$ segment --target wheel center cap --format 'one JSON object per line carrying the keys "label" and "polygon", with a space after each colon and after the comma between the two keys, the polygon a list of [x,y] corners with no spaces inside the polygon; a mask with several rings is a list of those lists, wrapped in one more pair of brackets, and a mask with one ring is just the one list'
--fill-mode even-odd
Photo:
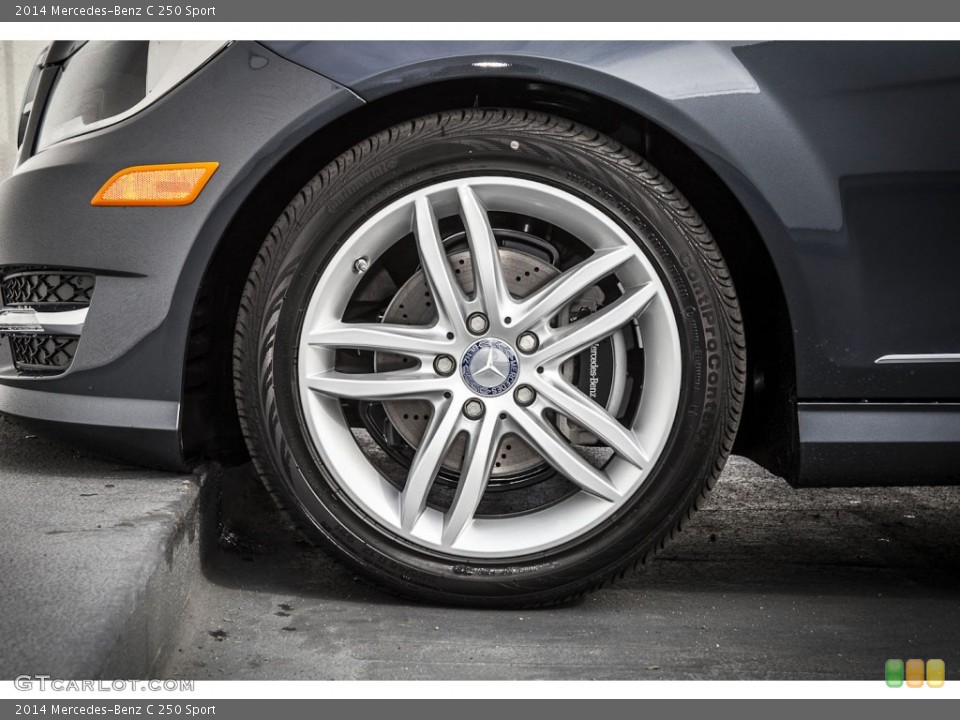
{"label": "wheel center cap", "polygon": [[461,375],[464,382],[472,391],[480,395],[491,397],[507,392],[514,384],[519,373],[519,364],[516,353],[508,343],[496,338],[484,338],[475,342],[465,351],[460,363]]}

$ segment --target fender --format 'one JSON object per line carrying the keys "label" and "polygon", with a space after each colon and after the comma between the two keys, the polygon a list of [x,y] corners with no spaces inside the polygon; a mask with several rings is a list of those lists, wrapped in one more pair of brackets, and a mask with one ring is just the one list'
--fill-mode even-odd
{"label": "fender", "polygon": [[[876,359],[889,353],[960,352],[960,315],[943,319],[942,309],[960,302],[947,268],[960,266],[960,244],[941,242],[952,235],[956,220],[939,211],[945,197],[960,195],[960,146],[939,141],[953,136],[949,108],[960,106],[960,48],[950,44],[655,42],[451,42],[323,43],[273,42],[267,46],[292,61],[321,72],[371,102],[396,92],[441,81],[493,76],[557,83],[608,99],[662,126],[700,156],[730,188],[759,229],[785,293],[796,346],[798,400],[960,400],[960,375],[944,365],[876,365]],[[888,289],[903,279],[894,268],[876,272],[890,255],[909,253],[914,274],[905,290],[921,298],[908,312]],[[885,322],[869,322],[880,313]]]}

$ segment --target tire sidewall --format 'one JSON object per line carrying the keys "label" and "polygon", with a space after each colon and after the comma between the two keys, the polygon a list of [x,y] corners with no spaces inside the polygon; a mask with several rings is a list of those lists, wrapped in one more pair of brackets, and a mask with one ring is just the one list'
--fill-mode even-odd
{"label": "tire sidewall", "polygon": [[[729,396],[733,370],[725,348],[730,342],[712,277],[692,233],[689,216],[677,210],[673,189],[650,181],[657,172],[634,156],[627,162],[615,162],[585,141],[566,138],[561,128],[535,133],[528,128],[478,121],[465,112],[457,121],[411,123],[407,134],[394,130],[379,135],[372,150],[345,154],[315,180],[312,195],[286,233],[261,288],[257,348],[260,408],[269,432],[266,442],[271,469],[307,532],[337,549],[343,558],[399,590],[444,600],[552,596],[582,591],[630,559],[643,559],[672,533],[711,477],[720,451],[724,399]],[[670,296],[679,330],[683,367],[678,409],[668,441],[642,487],[607,521],[562,547],[528,557],[492,560],[446,557],[410,543],[369,519],[331,479],[309,437],[299,398],[297,358],[304,311],[327,264],[353,230],[383,206],[419,188],[462,176],[505,175],[543,181],[588,201],[618,222],[635,240],[655,266]],[[268,347],[273,373],[261,372]]]}

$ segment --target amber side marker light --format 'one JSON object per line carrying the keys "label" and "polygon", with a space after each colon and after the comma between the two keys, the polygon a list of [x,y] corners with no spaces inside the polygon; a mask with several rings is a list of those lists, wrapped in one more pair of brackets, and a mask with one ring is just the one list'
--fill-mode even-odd
{"label": "amber side marker light", "polygon": [[195,200],[219,166],[217,162],[188,163],[134,166],[121,170],[110,178],[91,200],[93,206],[181,206],[190,204]]}

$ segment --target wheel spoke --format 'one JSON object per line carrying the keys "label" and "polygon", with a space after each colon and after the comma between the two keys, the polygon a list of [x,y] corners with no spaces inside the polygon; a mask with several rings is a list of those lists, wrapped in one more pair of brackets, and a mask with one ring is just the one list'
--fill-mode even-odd
{"label": "wheel spoke", "polygon": [[409,470],[406,483],[400,499],[400,513],[401,525],[404,530],[409,531],[413,528],[425,509],[428,495],[449,449],[461,429],[461,414],[447,402],[435,405],[433,416],[415,454]]}
{"label": "wheel spoke", "polygon": [[613,303],[603,308],[596,313],[557,330],[541,345],[539,355],[541,361],[552,360],[562,360],[600,341],[632,321],[645,310],[657,295],[655,283],[647,283],[628,291]]}
{"label": "wheel spoke", "polygon": [[433,294],[441,324],[455,325],[460,330],[464,325],[462,308],[466,300],[462,291],[452,272],[441,238],[432,206],[426,197],[416,199],[414,230],[421,262],[427,282]]}
{"label": "wheel spoke", "polygon": [[394,324],[366,323],[338,323],[310,333],[307,339],[308,343],[319,347],[385,351],[416,356],[429,356],[449,352],[450,342],[441,328]]}
{"label": "wheel spoke", "polygon": [[547,322],[558,312],[602,279],[634,257],[634,251],[625,246],[598,251],[590,257],[551,281],[524,300],[514,312],[516,332],[520,332],[539,322]]}
{"label": "wheel spoke", "polygon": [[[389,535],[418,553],[447,558],[451,564],[492,563],[507,566],[519,557],[548,556],[620,521],[667,446],[681,403],[684,328],[678,326],[671,285],[664,283],[657,259],[645,253],[634,228],[621,225],[607,203],[594,203],[552,181],[512,176],[485,164],[468,175],[431,178],[392,193],[340,240],[304,305],[291,366],[307,441],[352,512],[363,518],[370,543]],[[625,395],[623,413],[576,383],[569,374],[571,359],[611,342],[614,390]],[[558,485],[554,493],[518,480],[545,469]],[[530,245],[509,239],[502,218],[520,218]],[[405,442],[407,461],[399,469],[395,442]],[[642,345],[643,363],[634,363],[633,347]],[[358,420],[376,420],[365,435]],[[367,400],[375,413],[366,418]]]}
{"label": "wheel spoke", "polygon": [[470,431],[466,445],[461,474],[456,493],[450,508],[444,517],[441,543],[447,547],[452,546],[472,521],[485,490],[495,461],[501,435],[501,421],[495,413],[488,413]]}
{"label": "wheel spoke", "polygon": [[461,210],[466,232],[467,240],[472,257],[476,284],[476,296],[488,315],[494,317],[507,309],[511,302],[504,277],[497,243],[486,211],[473,190],[468,185],[463,185],[458,188]]}
{"label": "wheel spoke", "polygon": [[313,390],[321,394],[344,399],[376,401],[419,398],[428,399],[442,393],[446,386],[445,378],[440,378],[432,373],[406,370],[359,374],[345,373],[334,370],[329,370],[304,377],[305,384]]}
{"label": "wheel spoke", "polygon": [[649,462],[649,457],[635,436],[625,428],[600,405],[586,396],[577,388],[561,378],[560,383],[540,382],[536,386],[546,403],[584,429],[600,438],[611,449],[637,467],[643,469]]}
{"label": "wheel spoke", "polygon": [[621,498],[621,494],[610,482],[606,475],[592,466],[570,446],[557,430],[548,424],[542,415],[542,405],[538,411],[533,406],[517,425],[518,432],[536,449],[549,464],[583,490],[597,497],[610,502],[615,502]]}

